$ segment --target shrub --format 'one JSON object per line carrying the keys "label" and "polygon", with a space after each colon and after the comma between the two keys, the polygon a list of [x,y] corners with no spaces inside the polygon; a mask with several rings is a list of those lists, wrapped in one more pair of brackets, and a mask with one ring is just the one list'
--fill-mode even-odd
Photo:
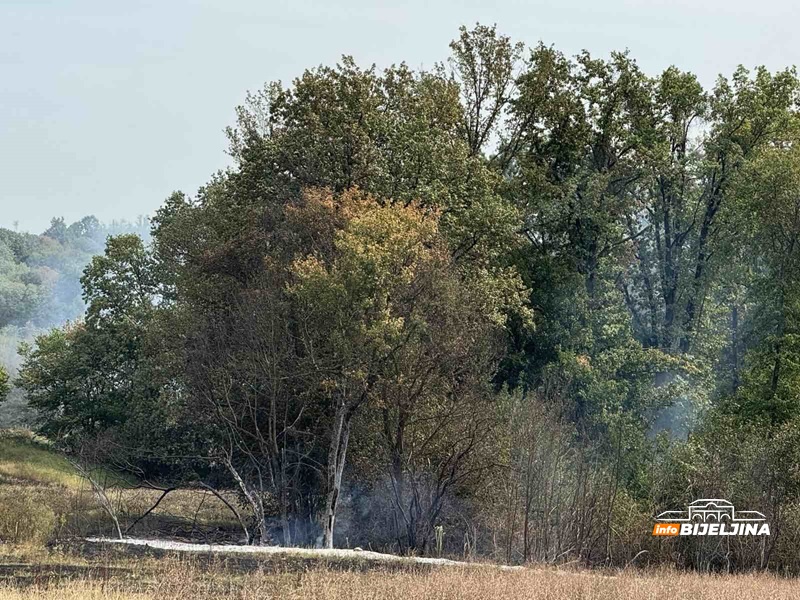
{"label": "shrub", "polygon": [[46,543],[52,536],[56,528],[58,521],[55,513],[32,488],[21,486],[0,486],[0,540],[13,543],[22,544],[40,545]]}

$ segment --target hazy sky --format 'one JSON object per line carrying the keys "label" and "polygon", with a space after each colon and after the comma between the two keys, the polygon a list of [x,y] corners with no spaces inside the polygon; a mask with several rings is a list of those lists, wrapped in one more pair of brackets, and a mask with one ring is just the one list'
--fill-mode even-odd
{"label": "hazy sky", "polygon": [[275,79],[289,81],[307,67],[335,63],[341,54],[353,54],[359,63],[383,66],[404,60],[413,67],[428,66],[447,57],[447,46],[461,24],[497,23],[499,30],[531,46],[542,39],[571,55],[585,48],[597,55],[628,47],[646,72],[654,75],[671,64],[696,72],[704,83],[711,84],[718,73],[729,73],[739,63],[780,68],[798,62],[798,6],[793,0],[610,0],[503,2],[475,1],[397,0],[391,3],[333,0],[283,2],[264,0],[190,1],[0,0],[0,226],[40,232],[54,215],[71,221],[90,213],[105,221],[149,214],[176,188],[193,193],[213,172],[226,166],[224,127],[232,123],[235,108],[249,90]]}

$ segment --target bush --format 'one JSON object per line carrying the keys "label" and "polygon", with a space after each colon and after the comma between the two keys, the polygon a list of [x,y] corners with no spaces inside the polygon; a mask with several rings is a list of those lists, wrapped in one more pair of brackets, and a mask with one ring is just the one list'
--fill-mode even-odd
{"label": "bush", "polygon": [[40,545],[46,543],[52,536],[59,521],[53,509],[43,502],[40,494],[35,493],[31,488],[22,486],[0,486],[0,540],[20,544]]}

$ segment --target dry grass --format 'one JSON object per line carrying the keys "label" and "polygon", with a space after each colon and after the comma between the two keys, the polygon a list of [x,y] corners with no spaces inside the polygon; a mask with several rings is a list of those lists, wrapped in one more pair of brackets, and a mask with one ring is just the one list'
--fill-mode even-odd
{"label": "dry grass", "polygon": [[652,600],[702,600],[755,599],[788,600],[800,597],[800,582],[761,574],[721,576],[690,574],[663,571],[645,574],[633,572],[615,575],[535,569],[505,571],[489,568],[464,568],[444,567],[431,570],[410,570],[353,568],[349,570],[320,566],[309,570],[269,572],[266,564],[254,571],[242,573],[220,564],[211,568],[198,562],[172,559],[157,561],[145,559],[124,576],[87,579],[42,580],[20,586],[18,581],[0,585],[0,600],[109,598],[114,600],[192,598],[230,598],[244,600],[272,598],[324,600],[343,599],[386,600],[428,599],[501,600],[613,600],[617,599]]}
{"label": "dry grass", "polygon": [[[195,523],[201,527],[231,527],[238,530],[238,525],[230,511],[214,494],[205,490],[196,490],[183,489],[170,492],[159,505],[154,516],[165,518],[183,519]],[[118,505],[123,518],[132,520],[142,514],[157,501],[161,495],[160,491],[142,488],[136,489],[121,490]],[[235,502],[234,494],[227,494],[227,500]]]}
{"label": "dry grass", "polygon": [[[305,558],[277,558],[159,557],[113,553],[78,555],[40,548],[0,544],[0,600],[106,599],[117,600],[236,598],[243,600],[272,598],[328,600],[333,599],[398,600],[402,599],[531,600],[662,600],[800,599],[800,582],[764,574],[718,576],[671,572],[610,574],[534,569],[507,571],[490,568],[429,568],[363,564],[356,561],[327,562]],[[0,489],[14,497],[24,491],[60,516],[58,536],[110,533],[110,524],[96,503],[85,481],[76,474],[69,463],[45,444],[29,435],[0,434]],[[149,522],[142,522],[143,533],[150,527],[171,527],[175,531],[231,527],[231,516],[220,500],[203,491],[183,490],[169,494]],[[111,493],[124,521],[130,522],[156,501],[159,491],[119,488]]]}
{"label": "dry grass", "polygon": [[[100,506],[88,483],[84,481],[73,487],[37,484],[25,480],[15,483],[0,483],[0,506],[6,501],[19,504],[23,498],[32,498],[42,506],[50,509],[57,517],[58,525],[54,537],[114,536],[112,521]],[[196,537],[202,541],[204,535],[213,532],[217,535],[223,535],[222,539],[230,539],[240,535],[238,523],[225,505],[211,493],[201,490],[178,490],[169,494],[153,513],[135,527],[130,535]],[[161,494],[157,490],[116,488],[107,492],[119,515],[123,528],[130,524],[152,506]],[[0,526],[0,541],[16,541],[3,536]],[[4,515],[0,514],[0,523]]]}
{"label": "dry grass", "polygon": [[0,588],[0,599],[7,600],[33,600],[37,599],[46,600],[133,600],[150,600],[151,595],[106,589],[101,586],[84,584],[73,584],[66,586],[61,586],[57,588],[39,588],[27,590],[4,589]]}
{"label": "dry grass", "polygon": [[[78,474],[72,464],[44,440],[27,431],[17,430],[0,430],[0,498],[32,497],[55,513],[59,524],[55,536],[113,535],[113,523],[99,505],[88,481]],[[223,502],[207,491],[186,489],[171,492],[148,518],[137,525],[134,533],[170,536],[196,536],[201,539],[208,534],[227,536],[240,535],[238,523]],[[136,487],[136,482],[102,470],[97,475],[111,484],[107,491],[124,527],[135,520],[152,506],[161,495],[161,491]]]}

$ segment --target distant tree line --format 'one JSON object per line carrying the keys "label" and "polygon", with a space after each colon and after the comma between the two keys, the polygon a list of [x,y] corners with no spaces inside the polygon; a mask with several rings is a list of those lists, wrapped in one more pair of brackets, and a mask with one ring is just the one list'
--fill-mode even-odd
{"label": "distant tree line", "polygon": [[68,225],[63,218],[54,218],[47,229],[39,235],[0,228],[0,381],[8,381],[6,386],[0,385],[0,396],[10,395],[8,402],[0,408],[0,427],[27,424],[31,416],[19,391],[10,384],[20,360],[16,350],[19,343],[66,321],[80,318],[85,309],[80,280],[83,271],[94,255],[102,254],[107,237],[124,233],[136,233],[149,240],[149,223],[143,216],[134,222],[121,221],[103,225],[94,216],[88,216]]}
{"label": "distant tree line", "polygon": [[[247,538],[254,543],[321,545],[366,544],[405,553],[434,553],[435,531],[443,527],[445,552],[506,560],[620,565],[669,562],[692,568],[800,570],[800,247],[800,83],[794,70],[738,69],[706,90],[694,75],[672,67],[652,78],[627,54],[565,56],[553,47],[516,44],[490,27],[461,28],[448,61],[429,70],[360,68],[352,59],[306,71],[287,88],[275,82],[248,96],[228,134],[234,167],[215,175],[195,196],[170,195],[152,221],[152,242],[128,234],[111,237],[82,274],[84,319],[40,336],[26,348],[18,382],[39,415],[39,430],[65,449],[154,481],[238,491]],[[769,538],[653,539],[653,516],[703,497],[723,497],[769,516],[773,533]]]}

